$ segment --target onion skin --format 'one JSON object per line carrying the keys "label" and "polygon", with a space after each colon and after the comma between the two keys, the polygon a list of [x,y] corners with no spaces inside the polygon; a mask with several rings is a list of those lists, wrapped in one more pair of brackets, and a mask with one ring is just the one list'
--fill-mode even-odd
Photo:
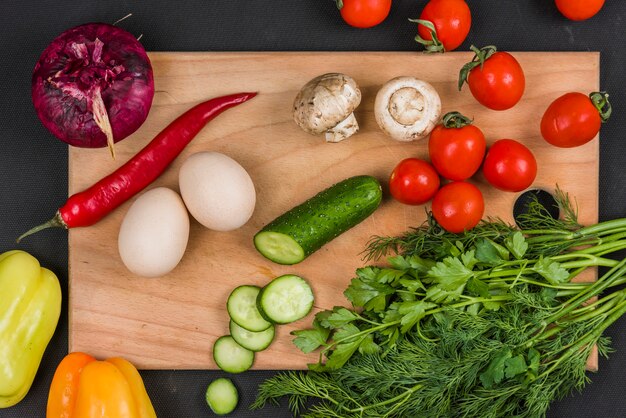
{"label": "onion skin", "polygon": [[[136,131],[146,119],[154,97],[154,84],[151,63],[143,47],[132,34],[115,26],[102,23],[88,23],[68,30],[59,35],[43,52],[34,69],[32,80],[32,99],[38,116],[46,128],[62,141],[78,147],[95,148],[107,146],[106,128],[109,123],[113,142],[118,142]],[[94,108],[106,110],[98,122],[94,116]]]}

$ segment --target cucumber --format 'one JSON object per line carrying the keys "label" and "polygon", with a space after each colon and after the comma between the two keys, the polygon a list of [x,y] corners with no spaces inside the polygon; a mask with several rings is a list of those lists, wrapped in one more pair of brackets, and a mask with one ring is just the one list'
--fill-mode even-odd
{"label": "cucumber", "polygon": [[264,350],[270,345],[274,338],[275,334],[275,328],[273,325],[261,332],[251,332],[238,325],[231,319],[229,326],[230,334],[238,344],[245,348],[256,352]]}
{"label": "cucumber", "polygon": [[274,279],[262,289],[258,296],[257,304],[262,315],[272,322],[278,324],[287,324],[298,320],[306,316],[311,310],[313,306],[314,298],[312,290],[306,281],[300,277],[295,275],[284,275]]}
{"label": "cucumber", "polygon": [[219,368],[224,371],[231,373],[240,373],[249,369],[253,364],[255,355],[253,351],[247,349],[241,346],[229,335],[227,336],[223,336],[217,339],[213,347],[213,358]]}
{"label": "cucumber", "polygon": [[340,182],[323,191],[275,219],[255,235],[254,244],[257,250],[265,257],[279,264],[293,265],[300,262],[327,243],[364,220],[376,210],[382,200],[382,191],[380,183],[372,176],[355,176]]}
{"label": "cucumber", "polygon": [[214,413],[218,415],[224,415],[233,412],[237,405],[238,404],[239,396],[237,389],[230,379],[224,378],[218,378],[210,383],[206,391],[206,402]]}
{"label": "cucumber", "polygon": [[259,332],[267,329],[273,325],[262,317],[257,308],[257,297],[261,289],[259,287],[250,285],[244,285],[236,288],[232,291],[227,301],[227,310],[230,317],[237,325],[249,331]]}

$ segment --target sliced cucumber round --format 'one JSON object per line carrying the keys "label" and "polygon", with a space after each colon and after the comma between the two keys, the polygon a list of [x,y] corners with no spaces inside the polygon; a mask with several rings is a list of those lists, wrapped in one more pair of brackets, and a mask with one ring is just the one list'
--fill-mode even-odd
{"label": "sliced cucumber round", "polygon": [[254,245],[265,257],[279,264],[292,265],[300,262],[305,258],[305,254],[303,248],[295,239],[288,235],[280,232],[268,231],[260,231],[254,238]]}
{"label": "sliced cucumber round", "polygon": [[254,352],[243,347],[234,340],[232,336],[228,335],[229,336],[223,336],[217,339],[213,347],[213,358],[219,368],[224,371],[231,373],[240,373],[249,369],[253,364],[255,355]]}
{"label": "sliced cucumber round", "polygon": [[231,319],[229,326],[230,334],[238,344],[245,348],[256,352],[264,350],[270,345],[274,338],[275,334],[275,326],[273,325],[261,332],[251,332],[238,325]]}
{"label": "sliced cucumber round", "polygon": [[277,324],[285,324],[296,321],[306,316],[311,310],[313,306],[314,298],[312,290],[308,283],[300,277],[295,275],[284,275],[274,279],[259,292],[257,302],[259,310],[264,317],[270,321]]}
{"label": "sliced cucumber round", "polygon": [[206,402],[214,413],[218,415],[224,415],[233,412],[238,404],[239,396],[237,389],[230,379],[224,378],[218,378],[210,383],[206,391]]}
{"label": "sliced cucumber round", "polygon": [[262,317],[258,310],[256,300],[261,289],[259,287],[250,285],[244,285],[236,288],[231,292],[227,302],[227,310],[230,317],[237,325],[249,331],[259,332],[267,329],[273,325]]}

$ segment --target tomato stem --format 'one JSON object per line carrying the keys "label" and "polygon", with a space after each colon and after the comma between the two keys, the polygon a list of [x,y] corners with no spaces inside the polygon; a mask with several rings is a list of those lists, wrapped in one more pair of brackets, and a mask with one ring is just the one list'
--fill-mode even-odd
{"label": "tomato stem", "polygon": [[445,48],[441,41],[438,38],[436,29],[434,25],[431,21],[420,19],[407,19],[411,22],[420,24],[427,28],[431,35],[431,39],[429,40],[422,38],[419,34],[415,37],[415,41],[425,47],[425,53],[441,53],[445,52]]}
{"label": "tomato stem", "polygon": [[597,109],[600,115],[603,124],[608,121],[612,113],[612,107],[608,99],[609,95],[605,92],[593,92],[589,94],[589,98]]}
{"label": "tomato stem", "polygon": [[480,48],[480,49],[473,45],[471,45],[470,50],[476,54],[471,61],[467,63],[461,68],[459,76],[458,89],[460,91],[464,83],[466,82],[469,75],[470,71],[479,66],[482,68],[484,64],[484,62],[497,52],[496,46],[491,45]]}
{"label": "tomato stem", "polygon": [[462,128],[472,124],[473,120],[463,115],[459,112],[453,111],[454,112],[449,112],[444,115],[442,119],[442,123],[445,128]]}
{"label": "tomato stem", "polygon": [[337,8],[340,10],[343,8],[343,1],[341,0],[335,0]]}

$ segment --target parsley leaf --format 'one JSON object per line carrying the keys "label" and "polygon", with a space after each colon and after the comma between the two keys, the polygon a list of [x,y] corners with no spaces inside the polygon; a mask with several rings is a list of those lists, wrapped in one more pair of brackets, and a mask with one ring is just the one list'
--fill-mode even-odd
{"label": "parsley leaf", "polygon": [[492,388],[503,380],[505,376],[505,364],[512,356],[512,351],[508,348],[504,348],[494,354],[493,358],[486,369],[479,377],[482,384],[487,390]]}
{"label": "parsley leaf", "polygon": [[569,272],[565,269],[557,262],[554,261],[548,257],[541,257],[535,264],[532,268],[532,270],[539,274],[544,278],[551,284],[558,284],[563,283],[568,281],[569,277]]}
{"label": "parsley leaf", "polygon": [[358,315],[351,311],[343,307],[335,307],[331,313],[326,320],[328,324],[330,324],[332,328],[338,328],[343,326],[357,319]]}
{"label": "parsley leaf", "polygon": [[374,341],[373,336],[372,334],[367,334],[362,340],[359,345],[358,350],[361,354],[373,354],[379,352],[380,348]]}
{"label": "parsley leaf", "polygon": [[316,329],[309,329],[292,331],[291,334],[295,336],[293,343],[304,353],[310,353],[326,343],[330,332],[330,330],[322,328]]}
{"label": "parsley leaf", "polygon": [[396,256],[388,258],[388,261],[393,268],[400,270],[413,270],[418,273],[426,273],[435,263],[431,260],[423,259],[417,255],[413,255],[408,257]]}
{"label": "parsley leaf", "polygon": [[510,358],[505,361],[505,375],[507,379],[511,378],[526,372],[528,368],[523,355],[517,355],[517,356]]}
{"label": "parsley leaf", "polygon": [[347,299],[355,306],[365,308],[366,310],[383,311],[387,305],[387,296],[392,294],[396,291],[393,287],[387,284],[382,284],[377,282],[377,273],[381,269],[374,269],[369,267],[357,270],[357,278],[352,279],[351,283],[344,293]]}
{"label": "parsley leaf", "polygon": [[504,301],[484,301],[483,304],[484,308],[488,310],[497,311],[504,305]]}
{"label": "parsley leaf", "polygon": [[415,292],[418,290],[426,290],[426,288],[422,282],[419,279],[415,278],[409,278],[406,276],[402,279],[397,282],[407,290],[411,292]]}
{"label": "parsley leaf", "polygon": [[467,285],[467,289],[471,292],[482,297],[488,298],[492,297],[489,292],[489,286],[485,282],[475,277],[473,277],[468,280]]}
{"label": "parsley leaf", "polygon": [[527,384],[533,381],[537,378],[539,372],[540,360],[540,355],[538,351],[534,348],[530,348],[527,356],[528,358],[528,367],[525,379],[524,378],[524,383]]}
{"label": "parsley leaf", "polygon": [[484,238],[477,241],[476,246],[476,257],[480,262],[491,266],[495,266],[501,264],[504,259],[504,261],[509,260],[509,251],[504,247],[488,239]]}
{"label": "parsley leaf", "polygon": [[504,243],[507,248],[513,255],[517,259],[522,259],[526,253],[528,249],[528,244],[525,239],[523,235],[520,231],[517,231],[505,238]]}
{"label": "parsley leaf", "polygon": [[405,272],[400,270],[390,269],[381,269],[377,275],[376,280],[378,283],[382,283],[386,284],[387,283],[391,284],[396,282],[401,278],[405,276]]}
{"label": "parsley leaf", "polygon": [[463,292],[468,281],[475,273],[471,270],[478,261],[474,255],[474,250],[461,254],[460,258],[452,257],[447,257],[442,261],[437,263],[428,273],[428,278],[434,285],[430,286],[426,293],[426,298],[437,303],[448,303],[457,300]]}
{"label": "parsley leaf", "polygon": [[340,341],[332,352],[328,357],[328,359],[324,367],[324,370],[331,370],[339,368],[343,366],[360,346],[365,336],[360,336],[353,339],[349,338],[360,332],[359,328],[352,324],[348,324],[337,331],[334,336],[336,341]]}
{"label": "parsley leaf", "polygon": [[434,283],[438,283],[443,290],[452,290],[458,286],[458,282],[462,282],[465,283],[474,274],[471,269],[473,266],[473,260],[477,261],[473,256],[473,250],[470,259],[466,254],[462,254],[461,257],[466,257],[462,260],[455,257],[446,257],[443,261],[439,262],[432,268],[428,271],[428,276]]}
{"label": "parsley leaf", "polygon": [[425,317],[427,310],[437,307],[438,305],[434,303],[423,301],[410,301],[408,302],[396,303],[397,307],[398,313],[402,315],[401,324],[401,332],[405,333],[418,324],[421,319]]}
{"label": "parsley leaf", "polygon": [[304,353],[309,353],[326,344],[331,331],[326,326],[322,325],[325,319],[330,313],[330,311],[322,311],[317,314],[313,322],[313,329],[309,329],[292,331],[291,335],[297,336],[293,341],[296,346]]}

